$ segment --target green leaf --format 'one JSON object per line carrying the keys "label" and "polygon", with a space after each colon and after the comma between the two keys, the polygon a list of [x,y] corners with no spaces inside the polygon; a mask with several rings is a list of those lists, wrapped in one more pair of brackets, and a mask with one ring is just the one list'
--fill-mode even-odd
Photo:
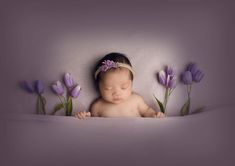
{"label": "green leaf", "polygon": [[64,109],[64,104],[62,103],[60,103],[55,106],[53,111],[52,114],[53,115],[58,111],[62,109],[63,107]]}
{"label": "green leaf", "polygon": [[188,98],[188,100],[186,102],[182,107],[180,113],[181,111],[181,116],[184,116],[189,114],[190,108],[190,98]]}
{"label": "green leaf", "polygon": [[72,99],[70,96],[68,99],[66,112],[66,116],[71,116],[72,114],[73,106]]}
{"label": "green leaf", "polygon": [[164,113],[165,113],[165,110],[163,104],[159,101],[155,95],[154,96],[157,102],[161,112]]}

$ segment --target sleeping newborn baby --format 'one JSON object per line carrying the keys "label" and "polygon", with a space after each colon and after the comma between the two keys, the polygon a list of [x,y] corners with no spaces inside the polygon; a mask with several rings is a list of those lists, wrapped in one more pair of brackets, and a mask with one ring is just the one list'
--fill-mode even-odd
{"label": "sleeping newborn baby", "polygon": [[96,67],[95,76],[95,81],[100,93],[100,97],[93,102],[90,108],[90,112],[82,111],[75,114],[75,117],[82,119],[92,116],[95,117],[155,117],[166,117],[162,112],[157,112],[147,105],[142,97],[136,93],[132,91],[133,75],[133,71],[129,59],[124,55],[120,53],[109,53],[99,61]]}

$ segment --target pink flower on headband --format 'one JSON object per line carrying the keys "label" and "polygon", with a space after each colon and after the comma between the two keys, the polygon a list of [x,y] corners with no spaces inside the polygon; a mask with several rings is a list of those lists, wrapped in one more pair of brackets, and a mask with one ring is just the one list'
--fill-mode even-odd
{"label": "pink flower on headband", "polygon": [[118,64],[111,60],[104,60],[106,61],[102,62],[103,66],[102,64],[101,69],[102,72],[106,72],[108,70],[112,68],[117,68],[118,66]]}

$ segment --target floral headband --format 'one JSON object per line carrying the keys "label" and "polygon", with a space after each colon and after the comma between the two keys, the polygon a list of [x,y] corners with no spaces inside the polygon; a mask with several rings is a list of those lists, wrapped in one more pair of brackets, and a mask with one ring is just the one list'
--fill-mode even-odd
{"label": "floral headband", "polygon": [[113,68],[115,69],[119,67],[123,67],[129,69],[132,73],[132,74],[134,73],[131,66],[127,64],[118,62],[115,62],[111,60],[105,60],[102,62],[102,66],[101,66],[96,70],[95,75],[95,79],[97,79],[98,74],[101,72],[105,72]]}

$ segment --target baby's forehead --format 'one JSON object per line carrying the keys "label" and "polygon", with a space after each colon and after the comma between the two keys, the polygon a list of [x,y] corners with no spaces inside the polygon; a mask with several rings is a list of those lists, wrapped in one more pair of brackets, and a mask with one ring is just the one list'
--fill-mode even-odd
{"label": "baby's forehead", "polygon": [[119,84],[124,83],[130,81],[131,79],[130,75],[131,75],[130,71],[128,69],[124,68],[118,68],[116,69],[112,69],[108,71],[107,72],[102,74],[102,82],[105,83],[111,83],[115,82],[116,83],[121,83]]}

